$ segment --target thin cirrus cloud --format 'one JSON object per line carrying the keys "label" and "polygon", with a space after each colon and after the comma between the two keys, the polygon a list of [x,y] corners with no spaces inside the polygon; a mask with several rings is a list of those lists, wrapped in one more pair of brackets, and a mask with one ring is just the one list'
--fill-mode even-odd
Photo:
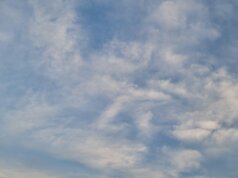
{"label": "thin cirrus cloud", "polygon": [[237,37],[236,30],[237,24],[236,15],[237,2],[233,0],[226,1],[216,0],[211,2],[205,1],[185,0],[145,1],[123,0],[115,2],[104,0],[87,1],[63,0],[50,1],[31,0],[20,2],[13,0],[2,0],[0,4],[0,57],[0,95],[1,99],[0,138],[0,176],[6,178],[22,177],[63,178],[86,177],[95,178],[129,177],[142,178],[148,177],[157,178],[189,178],[236,177],[238,173],[235,167],[237,163],[237,144],[238,139],[237,118],[238,118],[236,56]]}

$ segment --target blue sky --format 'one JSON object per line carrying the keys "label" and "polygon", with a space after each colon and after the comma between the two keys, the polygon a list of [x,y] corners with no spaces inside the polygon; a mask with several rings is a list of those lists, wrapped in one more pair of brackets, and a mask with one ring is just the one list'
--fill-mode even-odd
{"label": "blue sky", "polygon": [[162,178],[237,178],[238,150],[238,104],[237,55],[238,39],[237,30],[238,0],[121,0],[117,1],[103,0],[27,0],[23,1],[13,0],[0,0],[0,7],[0,177],[5,178]]}

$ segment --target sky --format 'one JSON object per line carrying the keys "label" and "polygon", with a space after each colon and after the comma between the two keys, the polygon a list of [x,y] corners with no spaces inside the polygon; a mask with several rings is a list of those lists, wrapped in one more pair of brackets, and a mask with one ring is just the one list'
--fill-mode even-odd
{"label": "sky", "polygon": [[237,178],[238,150],[238,49],[238,18],[238,0],[66,0],[0,0],[0,178],[178,178]]}

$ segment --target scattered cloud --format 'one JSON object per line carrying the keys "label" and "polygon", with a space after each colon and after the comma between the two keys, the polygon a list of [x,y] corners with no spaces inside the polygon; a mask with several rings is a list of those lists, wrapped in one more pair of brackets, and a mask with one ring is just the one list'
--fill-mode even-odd
{"label": "scattered cloud", "polygon": [[[24,154],[17,161],[22,163],[17,166],[5,156],[0,163],[0,177],[8,178],[21,177],[55,177],[70,178],[83,176],[99,178],[114,177],[189,178],[234,177],[238,172],[234,169],[226,170],[217,166],[214,160],[229,162],[231,157],[237,157],[237,146],[238,90],[236,66],[236,48],[237,44],[236,31],[237,22],[236,17],[237,2],[233,0],[226,1],[216,0],[212,2],[191,0],[139,1],[134,0],[113,2],[107,1],[92,1],[58,0],[50,2],[43,0],[27,1],[21,4],[15,0],[4,1],[0,1],[0,53],[0,89],[1,105],[0,146],[33,151],[46,155],[45,158],[39,157],[31,164],[20,159],[31,159],[32,155]],[[54,169],[39,166],[42,159],[56,159]],[[70,173],[75,165],[80,167],[84,173]],[[60,164],[64,164],[64,171],[61,170]],[[0,151],[0,156],[8,151]],[[238,160],[232,160],[235,164]]]}

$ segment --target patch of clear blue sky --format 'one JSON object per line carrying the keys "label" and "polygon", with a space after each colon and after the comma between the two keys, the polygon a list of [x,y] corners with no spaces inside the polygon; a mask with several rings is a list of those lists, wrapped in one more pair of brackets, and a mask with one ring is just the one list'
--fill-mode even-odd
{"label": "patch of clear blue sky", "polygon": [[96,49],[102,49],[103,45],[113,39],[117,39],[125,41],[136,40],[139,34],[138,31],[142,24],[142,18],[145,12],[139,5],[134,2],[132,7],[130,2],[125,4],[121,1],[110,1],[104,2],[89,0],[81,4],[77,8],[78,15],[78,19],[79,23],[83,26],[83,29],[87,32],[89,39],[89,48]]}

